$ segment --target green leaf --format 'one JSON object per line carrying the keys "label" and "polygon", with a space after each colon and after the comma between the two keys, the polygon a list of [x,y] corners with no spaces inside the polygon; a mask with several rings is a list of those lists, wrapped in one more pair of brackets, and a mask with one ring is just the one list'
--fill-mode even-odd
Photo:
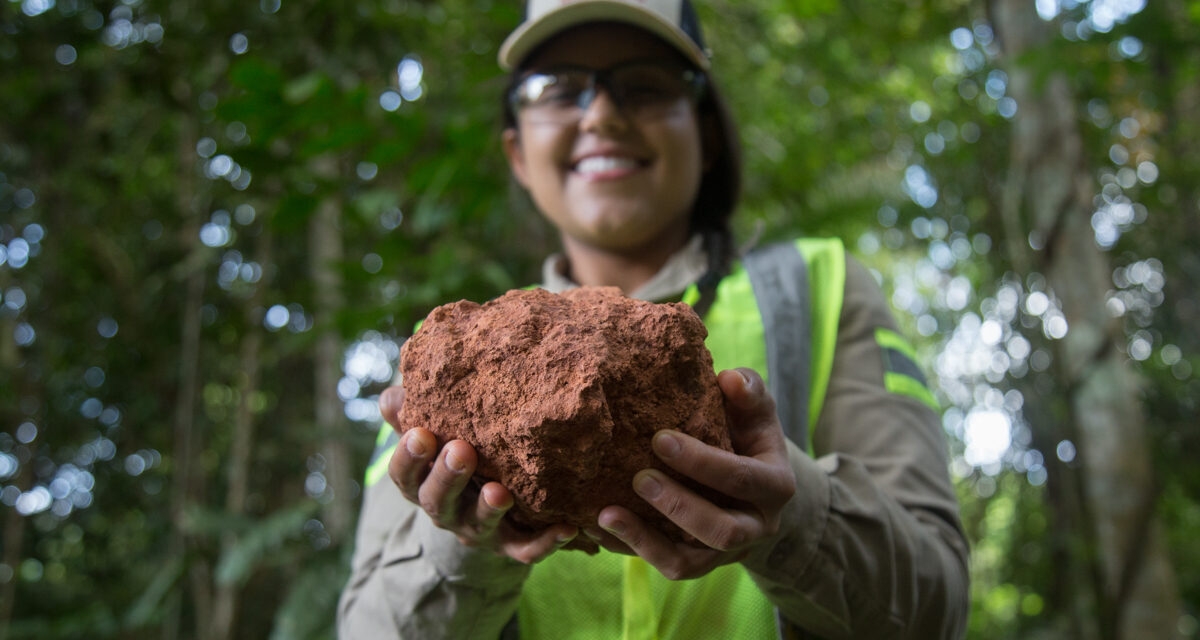
{"label": "green leaf", "polygon": [[486,261],[481,266],[481,275],[484,281],[498,292],[506,291],[515,287],[515,283],[511,275],[498,263],[494,261]]}
{"label": "green leaf", "polygon": [[243,57],[233,64],[229,72],[229,79],[233,85],[254,93],[265,93],[277,91],[283,81],[280,71],[258,57]]}
{"label": "green leaf", "polygon": [[342,554],[326,553],[322,561],[312,563],[293,581],[282,604],[276,611],[270,640],[302,640],[311,638],[332,636],[332,622],[336,616],[336,608],[341,589],[348,577],[349,558]]}
{"label": "green leaf", "polygon": [[173,558],[160,568],[149,584],[127,613],[124,620],[125,626],[135,628],[146,625],[154,621],[162,614],[163,606],[163,601],[183,572],[184,564],[180,558]]}
{"label": "green leaf", "polygon": [[309,217],[317,206],[318,199],[313,196],[295,193],[289,193],[280,200],[279,208],[271,218],[272,227],[280,231],[294,231],[303,227],[307,222]]}
{"label": "green leaf", "polygon": [[314,72],[302,76],[286,84],[283,89],[283,96],[286,102],[294,105],[302,103],[307,101],[319,92],[326,82],[324,75],[318,72]]}
{"label": "green leaf", "polygon": [[355,209],[365,221],[374,222],[385,212],[397,208],[399,204],[399,196],[394,189],[381,188],[363,191],[352,200],[352,204]]}
{"label": "green leaf", "polygon": [[790,14],[798,18],[813,18],[833,13],[838,7],[836,0],[784,0],[783,4],[784,8],[783,12]]}
{"label": "green leaf", "polygon": [[421,194],[416,204],[413,220],[413,228],[415,232],[422,234],[431,234],[445,226],[450,214],[448,207],[440,201],[443,192],[455,173],[457,166],[454,161],[442,162],[427,187]]}
{"label": "green leaf", "polygon": [[301,534],[304,523],[318,510],[317,502],[305,501],[295,506],[283,509],[256,523],[238,537],[234,544],[223,552],[218,562],[215,577],[218,584],[243,583],[253,572],[267,551],[278,548],[287,540]]}

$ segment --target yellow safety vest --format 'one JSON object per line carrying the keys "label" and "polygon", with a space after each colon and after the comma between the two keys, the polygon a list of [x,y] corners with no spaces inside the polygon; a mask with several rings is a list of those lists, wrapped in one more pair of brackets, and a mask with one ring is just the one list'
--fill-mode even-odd
{"label": "yellow safety vest", "polygon": [[[780,636],[776,611],[740,564],[723,565],[698,580],[670,581],[640,558],[602,551],[594,556],[573,552],[556,553],[534,566],[523,588],[517,620],[521,640],[693,640],[707,638],[774,638]],[[844,252],[840,240],[802,238],[796,244],[807,268],[811,356],[807,423],[810,430],[819,416],[832,365],[845,276]],[[709,332],[706,341],[717,371],[738,367],[752,367],[769,382],[768,358],[763,317],[749,272],[739,264],[718,286],[716,297],[704,320]],[[694,304],[700,295],[693,285],[684,295],[684,301]],[[797,444],[808,450],[807,437]]]}

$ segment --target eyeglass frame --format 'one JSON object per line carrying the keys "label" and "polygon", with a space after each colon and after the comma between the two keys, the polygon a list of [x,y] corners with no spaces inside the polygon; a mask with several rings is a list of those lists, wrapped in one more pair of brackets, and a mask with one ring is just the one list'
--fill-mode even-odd
{"label": "eyeglass frame", "polygon": [[585,89],[581,91],[573,106],[579,108],[580,116],[584,113],[599,94],[599,89],[603,87],[619,111],[625,112],[624,98],[614,91],[609,77],[615,72],[631,66],[648,65],[671,70],[678,70],[687,90],[680,97],[689,99],[694,104],[699,104],[707,93],[709,85],[707,73],[689,66],[672,64],[656,58],[642,58],[619,63],[604,69],[598,69],[577,65],[564,65],[552,67],[545,70],[529,70],[515,76],[513,81],[506,93],[507,105],[515,118],[522,112],[520,90],[530,78],[541,75],[549,76],[565,72],[583,72],[587,74],[588,81]]}

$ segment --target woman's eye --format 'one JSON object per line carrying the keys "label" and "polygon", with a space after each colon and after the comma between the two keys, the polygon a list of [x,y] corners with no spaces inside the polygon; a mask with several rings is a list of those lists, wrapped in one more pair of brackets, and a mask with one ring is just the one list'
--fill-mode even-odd
{"label": "woman's eye", "polygon": [[577,101],[581,93],[587,86],[586,78],[582,80],[566,75],[540,75],[529,94],[531,102],[549,105],[557,105],[570,104]]}
{"label": "woman's eye", "polygon": [[544,89],[538,101],[545,103],[561,104],[570,102],[572,103],[578,100],[579,92],[562,85],[552,85]]}
{"label": "woman's eye", "polygon": [[656,84],[635,83],[633,84],[628,84],[622,88],[623,99],[628,102],[638,104],[643,104],[667,101],[671,100],[677,96],[677,92],[672,91],[670,87],[662,84]]}

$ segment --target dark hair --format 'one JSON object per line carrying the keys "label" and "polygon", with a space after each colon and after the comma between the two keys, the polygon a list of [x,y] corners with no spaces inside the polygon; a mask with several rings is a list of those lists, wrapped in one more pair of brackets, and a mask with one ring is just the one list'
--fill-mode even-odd
{"label": "dark hair", "polygon": [[[707,79],[705,90],[697,104],[697,110],[704,152],[711,160],[703,174],[690,217],[690,231],[701,235],[703,244],[708,257],[708,269],[698,283],[702,299],[710,302],[718,282],[728,273],[736,251],[730,221],[740,198],[742,182],[742,162],[740,141],[729,109],[710,75]],[[503,122],[505,128],[516,129],[518,125],[516,115],[508,98],[524,72],[524,65],[520,65],[511,73],[508,85],[502,96]]]}

